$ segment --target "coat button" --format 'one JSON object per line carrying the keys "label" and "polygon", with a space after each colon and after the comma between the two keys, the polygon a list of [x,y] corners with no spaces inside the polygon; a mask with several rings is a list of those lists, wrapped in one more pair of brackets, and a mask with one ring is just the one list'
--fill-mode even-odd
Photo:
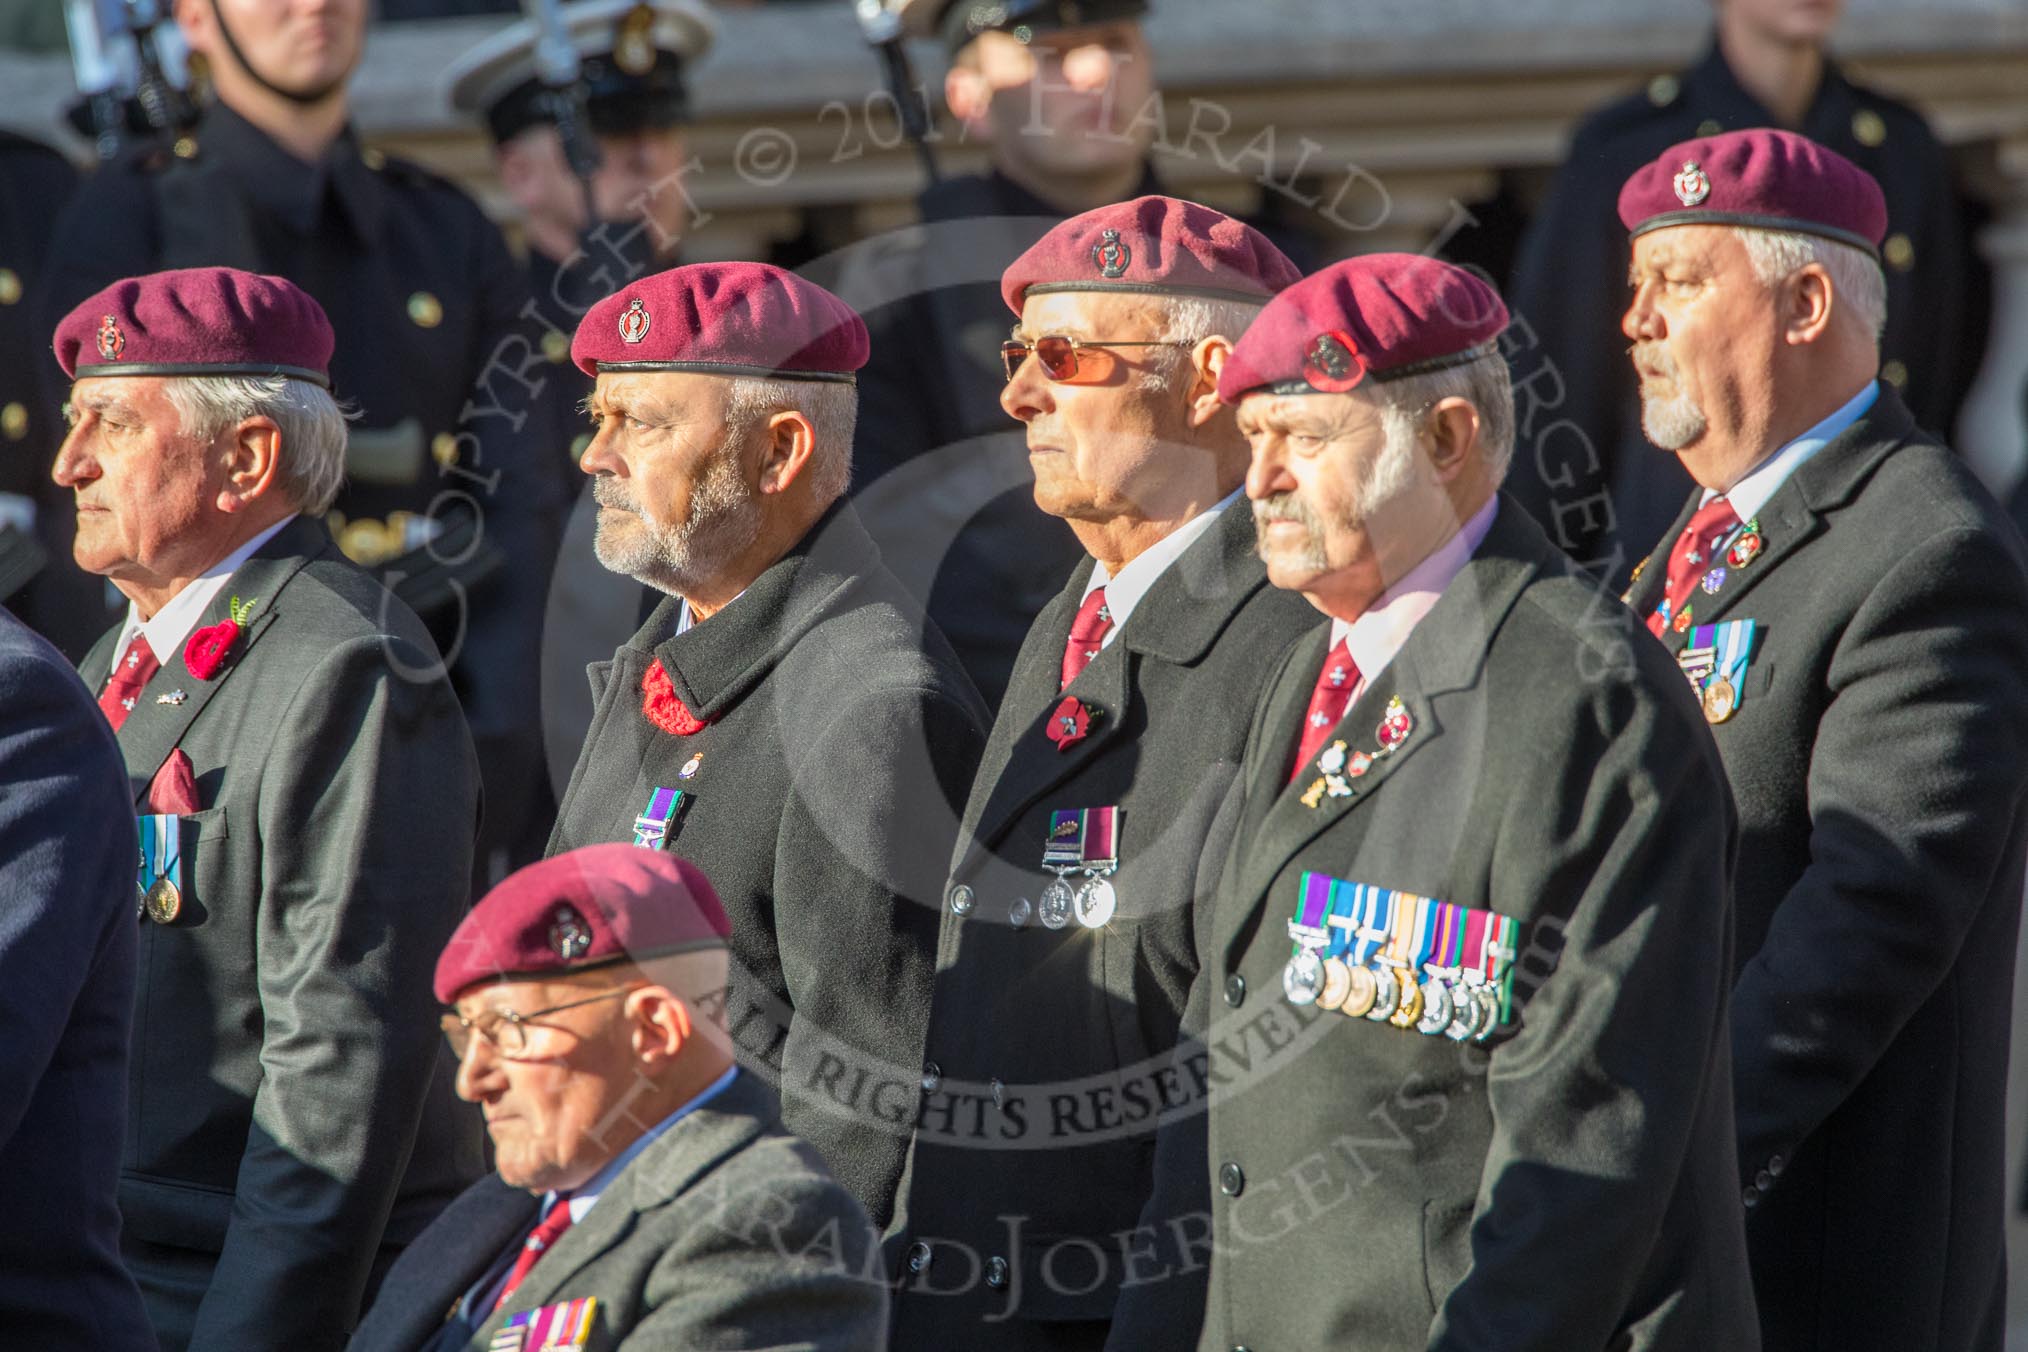
{"label": "coat button", "polygon": [[1767,1172],[1776,1177],[1780,1176],[1785,1166],[1785,1159],[1779,1155],[1775,1155],[1768,1161]]}
{"label": "coat button", "polygon": [[1750,1209],[1756,1206],[1759,1199],[1759,1191],[1748,1187],[1743,1193],[1742,1200],[1745,1207]]}
{"label": "coat button", "polygon": [[960,884],[951,889],[949,900],[952,911],[959,916],[969,915],[973,910],[975,902],[975,893],[968,885]]}
{"label": "coat button", "polygon": [[931,1247],[927,1242],[918,1240],[909,1247],[906,1258],[907,1266],[911,1273],[919,1274],[930,1268],[932,1257]]}
{"label": "coat button", "polygon": [[1246,985],[1244,977],[1237,973],[1231,973],[1226,979],[1224,985],[1224,999],[1230,1007],[1238,1008],[1244,1002]]}
{"label": "coat button", "polygon": [[1033,913],[1032,903],[1025,897],[1017,897],[1009,906],[1008,920],[1011,927],[1017,929],[1025,928]]}
{"label": "coat button", "polygon": [[1222,1192],[1229,1197],[1238,1197],[1245,1187],[1245,1176],[1240,1166],[1234,1162],[1225,1162],[1219,1170],[1219,1183]]}
{"label": "coat button", "polygon": [[926,1093],[936,1091],[941,1082],[941,1074],[939,1064],[933,1061],[926,1063],[921,1078],[921,1088]]}
{"label": "coat button", "polygon": [[996,1290],[1005,1288],[1008,1281],[1008,1264],[1006,1258],[996,1255],[989,1259],[985,1268],[985,1279],[988,1286]]}
{"label": "coat button", "polygon": [[1763,1169],[1756,1174],[1755,1181],[1756,1189],[1764,1191],[1771,1187],[1774,1177],[1770,1171]]}

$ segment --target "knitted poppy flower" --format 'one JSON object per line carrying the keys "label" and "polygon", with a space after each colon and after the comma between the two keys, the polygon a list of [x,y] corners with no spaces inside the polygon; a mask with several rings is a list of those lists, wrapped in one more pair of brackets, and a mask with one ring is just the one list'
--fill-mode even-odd
{"label": "knitted poppy flower", "polygon": [[1076,697],[1066,697],[1051,713],[1045,730],[1049,740],[1056,744],[1061,753],[1087,736],[1091,721],[1091,711]]}
{"label": "knitted poppy flower", "polygon": [[242,632],[257,598],[248,600],[243,605],[236,596],[230,598],[228,618],[216,624],[199,628],[191,634],[184,651],[184,663],[190,674],[198,680],[211,680],[223,666],[230,650]]}
{"label": "knitted poppy flower", "polygon": [[672,682],[660,660],[655,659],[644,674],[641,683],[643,716],[652,724],[666,733],[678,736],[689,736],[703,729],[708,723],[691,713],[674,691]]}

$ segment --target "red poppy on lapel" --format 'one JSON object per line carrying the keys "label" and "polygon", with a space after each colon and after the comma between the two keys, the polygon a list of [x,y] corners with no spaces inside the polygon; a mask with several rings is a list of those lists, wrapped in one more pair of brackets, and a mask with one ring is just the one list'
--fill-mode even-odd
{"label": "red poppy on lapel", "polygon": [[1087,736],[1094,712],[1075,697],[1066,697],[1052,712],[1046,726],[1046,734],[1062,753]]}
{"label": "red poppy on lapel", "polygon": [[643,675],[641,689],[643,694],[642,713],[649,722],[663,731],[678,736],[688,736],[702,730],[708,721],[696,717],[676,694],[671,680],[661,662],[656,658]]}
{"label": "red poppy on lapel", "polygon": [[236,596],[229,601],[229,618],[213,625],[200,628],[191,634],[184,651],[185,666],[193,677],[202,680],[211,680],[223,666],[230,650],[239,637],[257,599],[247,601],[243,606]]}

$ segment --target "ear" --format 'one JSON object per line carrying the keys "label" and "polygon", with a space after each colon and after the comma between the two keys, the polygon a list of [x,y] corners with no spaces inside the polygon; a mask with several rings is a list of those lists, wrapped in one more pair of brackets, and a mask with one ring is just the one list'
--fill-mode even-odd
{"label": "ear", "polygon": [[181,30],[186,42],[191,49],[215,60],[212,18],[209,0],[175,0],[172,13],[175,22]]}
{"label": "ear", "polygon": [[758,491],[763,494],[784,493],[807,469],[815,452],[815,430],[807,416],[798,410],[786,410],[770,415],[764,430],[765,446],[759,472]]}
{"label": "ear", "polygon": [[945,89],[946,104],[952,114],[963,126],[965,140],[990,141],[990,123],[987,115],[991,99],[991,89],[983,73],[971,65],[956,61],[946,72]]}
{"label": "ear", "polygon": [[1454,396],[1440,401],[1426,416],[1425,426],[1431,438],[1429,453],[1437,478],[1446,485],[1455,479],[1476,452],[1481,421],[1478,411],[1468,400]]}
{"label": "ear", "polygon": [[1214,335],[1199,341],[1192,349],[1190,355],[1194,376],[1187,395],[1190,425],[1194,428],[1203,426],[1225,409],[1218,396],[1218,381],[1224,365],[1232,351],[1232,343],[1222,336]]}
{"label": "ear", "polygon": [[689,1007],[667,989],[659,986],[648,986],[630,992],[624,1010],[629,1021],[632,1050],[643,1066],[651,1069],[674,1059],[695,1035]]}
{"label": "ear", "polygon": [[1818,342],[1828,330],[1838,302],[1842,301],[1828,272],[1821,264],[1812,262],[1799,269],[1783,282],[1779,297],[1784,341],[1791,346]]}
{"label": "ear", "polygon": [[231,514],[248,510],[256,501],[277,488],[280,470],[281,436],[279,426],[270,418],[260,416],[246,419],[224,434],[223,452],[226,483],[220,490],[216,505],[221,512]]}

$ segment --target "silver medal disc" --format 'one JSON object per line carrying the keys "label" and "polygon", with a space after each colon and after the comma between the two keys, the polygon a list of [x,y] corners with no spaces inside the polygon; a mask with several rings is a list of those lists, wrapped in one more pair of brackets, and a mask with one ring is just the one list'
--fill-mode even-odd
{"label": "silver medal disc", "polygon": [[1074,905],[1074,893],[1062,877],[1052,880],[1043,890],[1036,910],[1044,926],[1052,930],[1062,929],[1071,921]]}
{"label": "silver medal disc", "polygon": [[1455,991],[1453,1018],[1447,1027],[1443,1030],[1446,1036],[1457,1041],[1467,1041],[1478,1032],[1483,1018],[1483,1008],[1477,997],[1477,987],[1464,986]]}
{"label": "silver medal disc", "polygon": [[1423,1011],[1416,1025],[1419,1032],[1430,1037],[1444,1032],[1451,1023],[1454,1011],[1451,989],[1443,979],[1433,976],[1420,983],[1424,1002]]}
{"label": "silver medal disc", "polygon": [[1282,979],[1286,996],[1293,1004],[1306,1005],[1314,1003],[1323,986],[1324,978],[1323,962],[1316,950],[1305,948],[1291,958],[1285,966]]}
{"label": "silver medal disc", "polygon": [[1009,909],[1008,919],[1011,927],[1018,929],[1025,927],[1033,914],[1033,904],[1025,897],[1017,897]]}
{"label": "silver medal disc", "polygon": [[1093,929],[1103,928],[1113,916],[1117,908],[1116,891],[1105,877],[1092,877],[1082,885],[1075,896],[1075,916],[1083,926]]}
{"label": "silver medal disc", "polygon": [[1374,970],[1377,987],[1376,997],[1373,1005],[1363,1017],[1373,1021],[1384,1022],[1394,1013],[1399,1004],[1401,989],[1394,968],[1380,967]]}

